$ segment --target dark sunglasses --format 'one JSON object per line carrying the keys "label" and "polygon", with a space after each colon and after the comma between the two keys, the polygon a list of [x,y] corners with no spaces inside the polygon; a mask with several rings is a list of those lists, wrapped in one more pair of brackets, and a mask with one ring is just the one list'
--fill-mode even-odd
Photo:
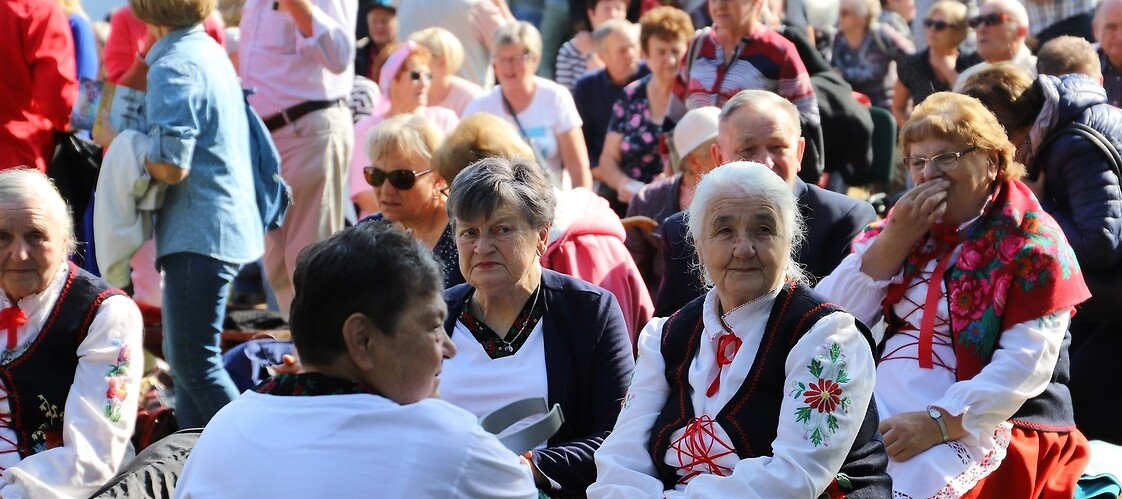
{"label": "dark sunglasses", "polygon": [[368,166],[363,169],[364,177],[367,183],[374,187],[381,187],[387,179],[393,187],[399,190],[409,190],[414,186],[417,178],[418,177],[431,173],[432,169],[419,172],[415,172],[409,169],[399,169],[388,172],[380,168],[373,166]]}
{"label": "dark sunglasses", "polygon": [[936,31],[942,31],[952,26],[953,25],[945,21],[940,20],[924,19],[923,24],[926,28],[930,28]]}
{"label": "dark sunglasses", "polygon": [[423,78],[428,81],[432,80],[432,72],[409,71],[409,76],[412,81],[417,81]]}
{"label": "dark sunglasses", "polygon": [[968,24],[973,28],[977,28],[983,24],[990,27],[1000,25],[1009,19],[1008,15],[1004,13],[991,13],[984,16],[977,16],[970,19]]}

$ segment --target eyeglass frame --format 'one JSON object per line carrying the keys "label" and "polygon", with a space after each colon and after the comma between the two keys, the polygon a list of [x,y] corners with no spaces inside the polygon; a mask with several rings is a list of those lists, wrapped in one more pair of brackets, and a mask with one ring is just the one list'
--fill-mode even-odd
{"label": "eyeglass frame", "polygon": [[929,18],[924,20],[922,25],[926,28],[931,28],[937,31],[943,31],[949,28],[955,28],[959,25],[942,20],[934,20]]}
{"label": "eyeglass frame", "polygon": [[[940,172],[945,173],[956,169],[962,156],[975,152],[978,147],[972,146],[965,150],[958,152],[946,152],[935,155],[929,158],[912,155],[907,156],[902,159],[904,165],[910,173],[919,174],[926,170],[928,164],[934,165]],[[940,165],[941,158],[951,158],[949,165]],[[922,160],[921,167],[917,169],[911,164],[916,160]]]}
{"label": "eyeglass frame", "polygon": [[[411,190],[416,184],[417,178],[435,171],[432,168],[418,172],[408,168],[396,169],[388,171],[372,165],[363,168],[363,177],[366,182],[373,187],[380,188],[387,180],[396,190]],[[383,177],[379,180],[375,179],[376,172],[380,172]],[[399,172],[408,172],[406,173],[397,173]],[[394,180],[399,178],[402,180]]]}
{"label": "eyeglass frame", "polygon": [[515,65],[519,63],[527,63],[534,55],[528,50],[524,50],[523,54],[520,56],[512,58],[509,57],[503,58],[494,53],[491,57],[491,62],[496,65]]}
{"label": "eyeglass frame", "polygon": [[976,29],[984,24],[989,27],[993,27],[1007,22],[1012,18],[1009,14],[1002,12],[991,12],[990,14],[974,16],[967,21],[971,28]]}

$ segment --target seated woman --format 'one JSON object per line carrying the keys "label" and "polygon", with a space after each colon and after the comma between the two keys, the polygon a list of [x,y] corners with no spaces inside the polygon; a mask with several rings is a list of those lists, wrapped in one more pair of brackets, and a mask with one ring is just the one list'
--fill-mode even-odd
{"label": "seated woman", "polygon": [[480,416],[511,402],[530,397],[541,397],[561,407],[566,421],[549,441],[524,456],[524,464],[533,472],[538,488],[551,495],[580,496],[595,477],[593,454],[614,425],[634,363],[624,317],[612,292],[566,275],[543,269],[539,261],[545,249],[554,213],[554,195],[544,169],[529,160],[492,157],[481,160],[458,174],[452,183],[448,202],[460,258],[460,266],[467,283],[445,291],[448,313],[445,327],[460,353],[443,367],[441,397]]}
{"label": "seated woman", "polygon": [[0,343],[0,471],[0,497],[86,497],[115,474],[120,464],[132,454],[131,438],[134,427],[142,365],[133,364],[133,356],[142,356],[142,323],[140,313],[132,300],[100,279],[66,262],[75,245],[70,210],[48,177],[34,169],[11,169],[0,172],[0,327],[6,339]]}
{"label": "seated woman", "polygon": [[440,383],[441,365],[457,351],[441,326],[447,312],[441,299],[442,281],[439,267],[423,245],[393,227],[367,223],[344,230],[301,251],[294,276],[295,292],[290,321],[292,336],[302,357],[304,373],[279,375],[249,391],[221,410],[204,430],[186,462],[174,496],[186,498],[275,497],[444,497],[533,498],[537,496],[530,477],[513,453],[480,427],[474,415],[432,397]]}
{"label": "seated woman", "polygon": [[914,51],[914,44],[891,27],[877,22],[881,9],[879,0],[840,0],[838,29],[830,63],[856,91],[866,95],[874,106],[890,110],[897,78],[895,62]]}
{"label": "seated woman", "polygon": [[370,165],[373,158],[364,147],[373,128],[393,117],[401,115],[415,115],[427,117],[446,135],[458,124],[458,117],[453,110],[429,105],[428,94],[433,76],[430,66],[432,54],[422,45],[409,41],[401,44],[387,46],[384,53],[378,58],[383,61],[378,84],[383,96],[374,106],[371,115],[355,123],[355,146],[348,171],[348,184],[351,199],[358,207],[360,218],[368,216],[378,210],[378,205],[370,185],[364,182],[364,168]]}
{"label": "seated woman", "polygon": [[890,459],[888,467],[896,497],[1070,497],[1088,461],[1088,442],[1075,426],[1068,387],[1068,325],[1074,307],[1089,296],[1073,252],[1061,230],[1020,180],[1025,168],[1013,160],[1014,149],[998,120],[973,97],[944,92],[933,94],[918,107],[900,132],[904,161],[917,187],[904,195],[884,222],[874,224],[853,244],[853,252],[816,289],[870,324],[884,316],[888,327],[880,347],[875,398],[884,419],[880,427]]}
{"label": "seated woman", "polygon": [[597,480],[588,491],[589,498],[674,497],[890,497],[890,482],[885,470],[887,459],[877,431],[877,410],[871,402],[875,370],[869,332],[851,316],[811,291],[791,255],[802,238],[803,223],[791,187],[764,165],[737,161],[714,169],[698,185],[689,213],[689,231],[697,248],[700,265],[712,289],[668,319],[656,319],[647,326],[640,337],[638,364],[615,429],[596,454]]}
{"label": "seated woman", "polygon": [[412,234],[433,252],[442,265],[445,287],[450,287],[464,282],[458,263],[446,206],[445,181],[434,170],[430,162],[433,152],[440,146],[444,134],[425,116],[406,115],[392,118],[372,129],[364,147],[372,161],[370,165],[363,168],[364,179],[373,189],[374,196],[381,210],[368,219],[395,223],[412,230]]}

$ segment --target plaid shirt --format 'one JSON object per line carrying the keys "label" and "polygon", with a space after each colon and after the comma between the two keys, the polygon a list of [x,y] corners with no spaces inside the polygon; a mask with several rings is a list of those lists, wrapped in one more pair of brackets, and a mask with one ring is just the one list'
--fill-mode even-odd
{"label": "plaid shirt", "polygon": [[1097,0],[1024,0],[1024,4],[1027,10],[1030,32],[1035,35],[1056,23],[1094,10],[1097,4]]}

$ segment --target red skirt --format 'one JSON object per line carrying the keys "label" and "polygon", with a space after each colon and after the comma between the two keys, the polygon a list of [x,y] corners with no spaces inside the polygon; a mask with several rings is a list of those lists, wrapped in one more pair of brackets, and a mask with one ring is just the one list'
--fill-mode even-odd
{"label": "red skirt", "polygon": [[1090,460],[1090,448],[1087,439],[1077,429],[1069,433],[1042,432],[1014,426],[1007,454],[996,470],[976,484],[963,498],[1015,498],[1072,499],[1077,483]]}

